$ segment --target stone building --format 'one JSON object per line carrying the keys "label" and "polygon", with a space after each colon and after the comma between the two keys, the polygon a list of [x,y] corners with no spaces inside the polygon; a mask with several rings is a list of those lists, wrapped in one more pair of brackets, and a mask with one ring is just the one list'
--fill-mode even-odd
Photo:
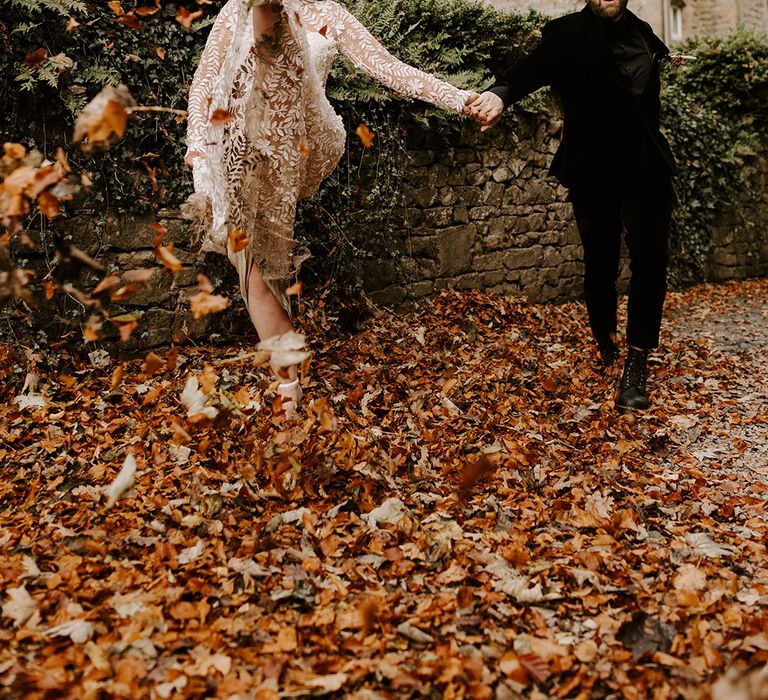
{"label": "stone building", "polygon": [[[630,0],[629,8],[651,24],[658,35],[670,45],[698,34],[723,34],[740,26],[751,30],[768,31],[768,0]],[[535,9],[548,15],[557,16],[581,9],[585,4],[584,0],[485,0],[498,8],[520,10]]]}

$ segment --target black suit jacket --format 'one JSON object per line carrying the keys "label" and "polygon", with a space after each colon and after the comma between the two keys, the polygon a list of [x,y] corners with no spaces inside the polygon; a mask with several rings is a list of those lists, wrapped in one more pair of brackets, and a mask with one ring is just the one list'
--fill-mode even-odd
{"label": "black suit jacket", "polygon": [[639,98],[634,97],[626,86],[604,34],[603,21],[586,6],[584,10],[555,19],[543,27],[541,41],[535,49],[499,78],[491,91],[500,96],[506,106],[545,85],[551,85],[561,98],[564,112],[563,138],[549,171],[566,187],[585,190],[615,188],[630,185],[649,172],[676,174],[676,164],[668,143],[659,130],[660,112],[660,79],[659,62],[668,56],[669,50],[646,23],[628,11],[628,20],[639,27],[653,57],[651,76],[644,92]]}

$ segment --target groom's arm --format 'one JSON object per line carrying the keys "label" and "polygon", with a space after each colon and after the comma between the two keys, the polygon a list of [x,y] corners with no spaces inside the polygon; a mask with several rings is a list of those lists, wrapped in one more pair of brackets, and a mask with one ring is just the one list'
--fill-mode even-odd
{"label": "groom's arm", "polygon": [[470,115],[483,123],[481,130],[486,131],[498,122],[504,110],[514,102],[544,86],[553,82],[556,73],[559,53],[553,31],[553,23],[549,22],[542,29],[542,36],[538,45],[528,54],[499,76],[495,84],[479,96],[469,98],[467,105]]}
{"label": "groom's arm", "polygon": [[502,100],[505,108],[522,98],[544,86],[553,83],[558,63],[558,52],[551,21],[542,28],[541,40],[531,52],[518,61],[510,68],[498,76],[497,81],[488,91],[499,96]]}

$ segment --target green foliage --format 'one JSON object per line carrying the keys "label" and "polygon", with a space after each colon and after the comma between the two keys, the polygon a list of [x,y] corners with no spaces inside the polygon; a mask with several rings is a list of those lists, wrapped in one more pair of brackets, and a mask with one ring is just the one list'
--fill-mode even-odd
{"label": "green foliage", "polygon": [[[139,103],[185,109],[187,90],[210,26],[222,1],[203,6],[207,14],[187,31],[175,19],[177,5],[162,3],[159,12],[139,18],[141,29],[133,28],[103,3],[87,3],[76,0],[5,0],[0,25],[0,136],[52,154],[56,146],[68,142],[74,115],[105,84],[125,83]],[[682,48],[700,59],[666,75],[664,121],[666,130],[680,161],[682,172],[678,181],[681,203],[674,220],[672,281],[677,284],[699,279],[710,247],[710,231],[722,207],[749,196],[752,175],[750,151],[756,147],[756,134],[768,135],[768,41],[762,36],[740,32],[723,39],[697,39]],[[316,255],[309,267],[316,280],[349,290],[360,286],[367,260],[395,259],[402,227],[402,194],[406,174],[404,152],[405,133],[414,122],[450,137],[460,120],[422,103],[402,101],[343,60],[336,60],[328,85],[328,94],[351,134],[345,158],[314,199],[301,205],[297,230]],[[480,90],[492,80],[494,70],[526,52],[537,41],[542,15],[503,13],[481,2],[465,0],[344,0],[355,15],[399,58],[461,86]],[[108,210],[177,207],[189,193],[191,177],[183,161],[186,124],[163,113],[133,118],[126,138],[108,153],[87,158],[74,148],[67,153],[77,168],[94,172],[95,188],[86,201],[104,219]],[[373,149],[365,151],[353,133],[358,123],[365,123],[378,134]],[[45,52],[42,61],[24,60],[41,48]],[[66,31],[71,17],[80,24],[72,31]],[[529,102],[542,110],[543,101]]]}
{"label": "green foliage", "polygon": [[666,72],[662,120],[680,167],[680,175],[676,181],[680,204],[675,213],[672,227],[670,281],[675,286],[701,281],[712,246],[712,230],[724,210],[745,211],[756,197],[755,155],[768,141],[768,40],[766,36],[738,30],[725,37],[694,38],[681,48],[681,52],[695,55],[697,60]]}
{"label": "green foliage", "polygon": [[768,38],[763,34],[738,30],[725,37],[706,37],[696,38],[686,43],[681,50],[686,53],[694,53],[698,61],[685,65],[683,70],[677,71],[674,80],[676,85],[699,101],[725,114],[751,122],[764,134],[768,134]]}

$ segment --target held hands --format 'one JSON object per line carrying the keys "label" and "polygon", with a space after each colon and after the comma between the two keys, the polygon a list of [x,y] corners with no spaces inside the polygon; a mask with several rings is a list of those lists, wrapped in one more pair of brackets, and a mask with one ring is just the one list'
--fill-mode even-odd
{"label": "held hands", "polygon": [[485,91],[483,94],[472,93],[465,103],[464,114],[473,118],[482,124],[481,131],[486,131],[493,127],[500,119],[504,110],[504,104],[501,98],[494,93]]}

